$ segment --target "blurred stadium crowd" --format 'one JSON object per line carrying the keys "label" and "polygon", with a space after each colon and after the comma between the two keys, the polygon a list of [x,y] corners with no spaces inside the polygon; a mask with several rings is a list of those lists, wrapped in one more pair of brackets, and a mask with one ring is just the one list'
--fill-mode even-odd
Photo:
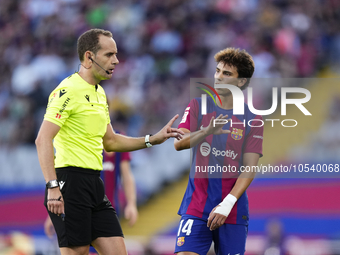
{"label": "blurred stadium crowd", "polygon": [[124,127],[129,135],[137,135],[151,132],[156,123],[162,123],[175,113],[181,114],[189,99],[189,78],[212,77],[215,67],[213,56],[220,49],[231,46],[245,48],[254,58],[256,66],[255,77],[311,77],[327,65],[339,63],[340,57],[340,2],[336,0],[194,0],[187,1],[175,0],[152,1],[124,0],[107,1],[99,0],[0,0],[0,146],[11,146],[33,143],[44,113],[49,93],[65,77],[78,70],[79,66],[76,49],[76,38],[86,30],[93,27],[99,27],[112,31],[118,46],[118,57],[120,61],[111,80],[102,83],[108,95],[113,122],[125,123]]}
{"label": "blurred stadium crowd", "polygon": [[306,160],[323,161],[332,161],[337,163],[340,155],[340,137],[339,133],[340,127],[340,99],[339,94],[331,96],[328,109],[329,114],[326,117],[321,126],[318,130],[309,134],[308,138],[308,142],[305,144],[301,144],[292,149],[290,152],[289,158],[292,160],[297,160],[302,158]]}

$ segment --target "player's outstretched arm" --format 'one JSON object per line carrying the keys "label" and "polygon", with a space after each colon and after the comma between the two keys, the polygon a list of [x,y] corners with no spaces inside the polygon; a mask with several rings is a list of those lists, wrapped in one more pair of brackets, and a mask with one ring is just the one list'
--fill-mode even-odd
{"label": "player's outstretched arm", "polygon": [[[146,148],[145,139],[144,137],[136,138],[125,136],[120,134],[116,134],[112,128],[111,124],[108,124],[106,133],[103,138],[103,142],[104,148],[107,152],[113,151],[118,152],[124,152],[137,150],[141,149]],[[178,114],[172,118],[159,132],[151,136],[149,141],[153,145],[161,144],[165,141],[170,138],[175,138],[179,140],[182,139],[182,135],[184,135],[184,131],[172,127],[174,121],[178,118]]]}
{"label": "player's outstretched arm", "polygon": [[[224,223],[233,207],[236,202],[246,190],[254,179],[256,173],[248,172],[242,172],[239,176],[233,188],[230,193],[226,196],[222,202],[214,208],[209,215],[207,226],[212,230],[216,229],[224,224]],[[244,153],[243,158],[243,163],[245,167],[249,166],[250,168],[253,166],[257,166],[260,155],[257,153]]]}
{"label": "player's outstretched arm", "polygon": [[195,146],[201,142],[204,138],[212,134],[217,135],[230,133],[230,130],[226,130],[222,129],[223,127],[227,122],[221,120],[226,120],[228,116],[228,115],[223,116],[221,113],[215,120],[215,117],[212,117],[208,126],[194,132],[190,132],[188,129],[184,128],[180,128],[185,134],[181,140],[175,140],[174,143],[175,149],[178,151],[186,149],[189,149]]}

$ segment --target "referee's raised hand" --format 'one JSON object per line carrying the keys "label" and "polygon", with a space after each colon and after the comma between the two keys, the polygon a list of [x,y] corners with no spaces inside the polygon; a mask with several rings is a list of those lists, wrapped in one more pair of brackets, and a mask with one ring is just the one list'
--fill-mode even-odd
{"label": "referee's raised hand", "polygon": [[58,215],[64,214],[64,202],[63,197],[59,188],[60,187],[55,187],[57,188],[49,189],[48,188],[47,203],[47,209],[51,212]]}
{"label": "referee's raised hand", "polygon": [[172,126],[175,121],[179,116],[180,115],[176,114],[160,131],[151,137],[150,136],[150,141],[153,145],[162,143],[168,139],[172,137],[178,139],[176,140],[181,140],[184,133],[183,131],[177,128],[173,128]]}

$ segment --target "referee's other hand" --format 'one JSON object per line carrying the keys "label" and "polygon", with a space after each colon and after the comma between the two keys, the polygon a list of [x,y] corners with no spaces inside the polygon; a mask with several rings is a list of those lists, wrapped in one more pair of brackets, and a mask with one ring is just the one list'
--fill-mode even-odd
{"label": "referee's other hand", "polygon": [[47,209],[51,212],[58,215],[64,214],[64,201],[60,190],[58,186],[57,188],[49,189],[48,188],[47,205]]}

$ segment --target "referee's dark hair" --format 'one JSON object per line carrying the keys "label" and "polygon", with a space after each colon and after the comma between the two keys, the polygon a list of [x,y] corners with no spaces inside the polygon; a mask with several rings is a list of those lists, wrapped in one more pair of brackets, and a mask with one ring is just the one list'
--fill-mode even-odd
{"label": "referee's dark hair", "polygon": [[254,72],[255,68],[254,62],[250,54],[244,50],[236,49],[231,47],[220,51],[216,53],[214,57],[217,63],[218,63],[222,62],[224,65],[227,64],[231,66],[236,67],[238,73],[238,77],[241,78],[247,78],[247,82],[241,87],[241,91],[242,90],[246,89],[249,85],[250,79],[252,76]]}
{"label": "referee's dark hair", "polygon": [[84,55],[86,51],[90,51],[96,54],[101,47],[99,43],[99,35],[103,35],[105,36],[112,37],[112,33],[109,31],[101,29],[95,28],[97,29],[92,29],[85,32],[78,38],[77,45],[77,49],[79,58],[82,63],[84,60]]}

